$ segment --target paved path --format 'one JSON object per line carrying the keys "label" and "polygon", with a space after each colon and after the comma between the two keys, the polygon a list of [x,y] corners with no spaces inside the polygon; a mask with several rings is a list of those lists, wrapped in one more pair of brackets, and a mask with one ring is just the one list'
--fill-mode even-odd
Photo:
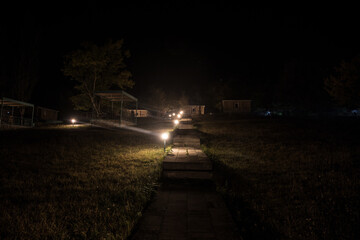
{"label": "paved path", "polygon": [[[191,121],[188,120],[180,124],[179,129],[175,135],[173,141],[174,146],[171,153],[167,155],[163,162],[163,183],[153,201],[145,212],[136,232],[132,238],[134,240],[156,239],[163,240],[189,240],[202,239],[217,240],[224,239],[228,240],[235,239],[241,239],[237,234],[237,229],[227,208],[223,200],[215,190],[212,180],[212,164],[200,148],[200,140],[192,126]],[[188,138],[188,142],[183,140]]]}

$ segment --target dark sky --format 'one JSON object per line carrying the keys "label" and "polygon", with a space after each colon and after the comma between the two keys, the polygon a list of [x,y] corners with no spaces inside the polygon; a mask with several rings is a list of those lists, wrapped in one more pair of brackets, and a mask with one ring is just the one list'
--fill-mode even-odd
{"label": "dark sky", "polygon": [[50,1],[46,4],[17,5],[1,8],[2,16],[1,22],[2,46],[8,50],[18,48],[19,39],[33,40],[39,54],[39,75],[41,86],[37,88],[34,101],[49,107],[59,108],[60,102],[71,93],[72,83],[62,77],[61,69],[64,55],[80,46],[81,42],[88,41],[100,44],[109,39],[124,39],[126,48],[130,50],[132,56],[128,64],[136,83],[135,88],[128,91],[137,96],[144,96],[153,87],[163,86],[172,96],[184,92],[191,95],[201,94],[205,86],[222,79],[230,79],[236,82],[257,86],[261,85],[268,81],[275,81],[281,74],[283,64],[295,58],[308,62],[318,62],[320,66],[330,66],[337,63],[342,59],[349,58],[359,53],[358,23],[360,23],[356,7],[338,7],[317,8],[306,6],[261,9],[255,8],[242,8],[240,4],[212,3],[199,4],[194,1],[170,1],[164,4],[156,4],[152,1],[146,4],[137,4],[132,1],[117,1],[115,5],[109,1],[90,1]]}

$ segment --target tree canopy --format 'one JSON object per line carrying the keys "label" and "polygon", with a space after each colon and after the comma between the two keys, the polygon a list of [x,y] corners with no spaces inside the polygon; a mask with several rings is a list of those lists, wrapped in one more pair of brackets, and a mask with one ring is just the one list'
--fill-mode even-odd
{"label": "tree canopy", "polygon": [[[4,29],[0,28],[0,32],[4,39],[2,39],[1,46],[3,47],[0,56],[0,96],[4,96],[16,99],[22,101],[28,101],[32,100],[34,90],[38,84],[40,75],[39,73],[40,53],[39,55],[41,34],[38,26],[34,24],[31,22],[23,22],[20,26],[14,27],[14,32],[12,32],[13,29]],[[33,28],[33,31],[28,29]]]}
{"label": "tree canopy", "polygon": [[79,94],[72,97],[71,100],[75,106],[75,110],[82,110],[86,111],[93,110],[98,117],[100,114],[100,102],[95,95],[96,91],[100,91],[122,89],[120,90],[133,87],[134,83],[132,79],[132,74],[127,70],[125,60],[130,57],[130,52],[123,49],[123,40],[114,41],[110,41],[102,46],[99,46],[92,43],[86,43],[82,44],[82,48],[71,53],[65,56],[65,62],[63,71],[65,76],[67,76],[78,83],[75,87],[79,92]]}

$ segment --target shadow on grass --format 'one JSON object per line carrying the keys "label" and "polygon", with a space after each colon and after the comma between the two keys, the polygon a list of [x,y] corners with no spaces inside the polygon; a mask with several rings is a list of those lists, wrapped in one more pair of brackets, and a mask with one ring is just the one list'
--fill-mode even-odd
{"label": "shadow on grass", "polygon": [[242,190],[240,189],[250,188],[249,183],[243,178],[237,174],[230,168],[216,161],[213,161],[214,179],[218,191],[220,192],[229,208],[233,218],[238,226],[241,236],[245,239],[279,239],[283,238],[279,232],[272,227],[267,223],[261,219],[261,215],[254,209],[252,208],[250,203],[243,200],[241,196],[240,196],[235,193]]}
{"label": "shadow on grass", "polygon": [[[244,200],[239,193],[243,191],[247,191],[250,189],[254,189],[246,179],[242,177],[233,169],[223,164],[213,155],[208,154],[205,149],[205,152],[211,160],[213,164],[213,179],[215,183],[217,191],[222,195],[229,209],[243,239],[264,239],[268,240],[277,239],[283,239],[284,237],[268,223],[262,219],[261,215],[251,206],[251,203]],[[203,132],[199,132],[201,139],[201,144],[207,146],[214,136]]]}

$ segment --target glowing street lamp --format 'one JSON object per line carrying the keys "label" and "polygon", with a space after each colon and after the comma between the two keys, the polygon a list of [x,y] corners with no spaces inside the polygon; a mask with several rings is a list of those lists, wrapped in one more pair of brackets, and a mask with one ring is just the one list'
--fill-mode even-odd
{"label": "glowing street lamp", "polygon": [[76,123],[76,119],[72,118],[74,119],[71,119],[71,123],[74,125]]}
{"label": "glowing street lamp", "polygon": [[180,111],[180,114],[183,115],[183,111]]}
{"label": "glowing street lamp", "polygon": [[162,134],[161,137],[164,141],[164,151],[165,153],[166,145],[166,140],[168,139],[169,135],[169,134],[170,133],[166,132]]}
{"label": "glowing street lamp", "polygon": [[178,118],[180,119],[181,118],[181,114],[178,114],[177,117]]}
{"label": "glowing street lamp", "polygon": [[175,126],[179,124],[179,120],[175,119],[177,120],[174,120],[174,122]]}
{"label": "glowing street lamp", "polygon": [[174,116],[175,116],[175,113],[171,114]]}
{"label": "glowing street lamp", "polygon": [[169,115],[170,119],[172,116],[170,113]]}

